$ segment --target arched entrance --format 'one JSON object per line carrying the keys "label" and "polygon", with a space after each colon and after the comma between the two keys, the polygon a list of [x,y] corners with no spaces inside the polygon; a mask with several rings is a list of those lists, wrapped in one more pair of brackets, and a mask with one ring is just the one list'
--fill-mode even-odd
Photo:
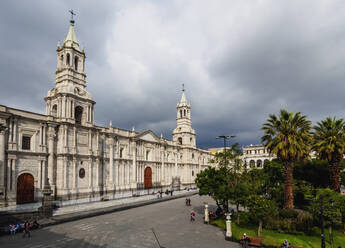
{"label": "arched entrance", "polygon": [[34,202],[34,179],[32,175],[27,173],[23,173],[25,174],[20,175],[17,180],[17,204],[21,204]]}
{"label": "arched entrance", "polygon": [[152,188],[152,171],[150,167],[147,167],[144,171],[144,187],[147,188]]}

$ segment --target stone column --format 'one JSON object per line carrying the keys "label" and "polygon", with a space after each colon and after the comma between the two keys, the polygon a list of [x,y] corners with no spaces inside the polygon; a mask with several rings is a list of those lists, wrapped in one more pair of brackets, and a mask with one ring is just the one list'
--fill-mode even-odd
{"label": "stone column", "polygon": [[77,161],[75,157],[73,157],[72,166],[72,178],[73,176],[72,183],[72,189],[76,189],[77,185]]}
{"label": "stone column", "polygon": [[226,215],[226,230],[225,239],[229,241],[232,240],[232,236],[231,221],[231,216],[228,212]]}
{"label": "stone column", "polygon": [[42,179],[43,181],[42,177],[43,179],[42,174],[42,160],[40,160],[42,159],[38,160],[38,188],[41,189],[42,189]]}
{"label": "stone column", "polygon": [[92,189],[93,187],[93,182],[92,178],[93,172],[92,174],[93,168],[93,161],[92,157],[90,157],[88,163],[88,169],[89,181],[88,185],[89,189]]}
{"label": "stone column", "polygon": [[108,139],[109,147],[109,183],[112,189],[113,189],[114,181],[114,140],[112,137]]}
{"label": "stone column", "polygon": [[46,181],[47,183],[47,175],[46,162],[47,164],[46,160],[42,160],[42,174],[41,178],[42,176],[42,181],[41,186],[42,184],[42,190],[45,186]]}
{"label": "stone column", "polygon": [[162,150],[161,157],[161,177],[160,179],[161,185],[165,185],[165,152],[166,151]]}
{"label": "stone column", "polygon": [[51,183],[51,187],[54,193],[55,193],[54,171],[54,140],[56,135],[55,132],[55,125],[51,124],[48,124],[48,174],[49,182]]}
{"label": "stone column", "polygon": [[68,178],[68,174],[67,169],[68,171],[67,161],[66,157],[63,157],[63,188],[65,191],[68,187],[67,183],[68,179],[67,176]]}
{"label": "stone column", "polygon": [[62,118],[66,118],[66,97],[64,94],[62,101]]}
{"label": "stone column", "polygon": [[5,193],[5,133],[6,129],[5,127],[0,125],[0,199],[2,198]]}
{"label": "stone column", "polygon": [[132,174],[130,178],[131,178],[131,183],[130,181],[131,187],[132,189],[136,189],[137,184],[136,179],[137,178],[136,171],[136,143],[134,140],[132,143],[132,148],[133,156],[132,165],[131,174]]}
{"label": "stone column", "polygon": [[[17,144],[17,119],[14,119],[13,130],[13,143],[16,143]],[[17,145],[16,145],[15,144],[14,149],[17,149]]]}
{"label": "stone column", "polygon": [[99,169],[100,165],[100,161],[98,157],[96,159],[95,169],[96,173],[96,179],[95,184],[97,188],[98,191],[99,189],[100,184],[99,180],[100,182],[99,178],[100,180],[99,176],[100,177],[99,173],[100,167]]}
{"label": "stone column", "polygon": [[17,159],[15,157],[12,161],[11,168],[12,174],[11,187],[11,191],[14,191],[15,193],[16,189],[16,166],[17,168],[16,163]]}
{"label": "stone column", "polygon": [[177,152],[175,162],[175,166],[174,171],[172,176],[175,177],[177,177],[178,173],[177,175],[178,167],[178,161],[179,155]]}
{"label": "stone column", "polygon": [[205,204],[205,210],[204,215],[205,215],[204,219],[204,223],[207,224],[209,224],[209,217],[208,204]]}

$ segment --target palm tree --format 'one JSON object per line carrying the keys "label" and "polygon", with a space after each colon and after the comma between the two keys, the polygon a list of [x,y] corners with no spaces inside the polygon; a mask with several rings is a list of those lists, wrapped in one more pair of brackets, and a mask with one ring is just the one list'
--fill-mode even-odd
{"label": "palm tree", "polygon": [[265,146],[271,153],[276,154],[278,159],[282,162],[284,169],[284,177],[285,181],[284,196],[285,198],[284,209],[294,209],[293,198],[293,191],[292,187],[293,181],[293,167],[296,162],[307,157],[310,152],[310,147],[312,139],[311,128],[311,122],[303,115],[299,112],[296,113],[290,112],[282,108],[278,116],[271,114],[269,116],[266,123],[264,123],[262,129],[265,134],[261,139]]}
{"label": "palm tree", "polygon": [[314,127],[314,139],[313,150],[318,154],[319,158],[328,162],[331,169],[331,177],[332,189],[337,192],[340,192],[340,173],[339,164],[343,158],[345,150],[345,133],[344,129],[345,127],[345,123],[343,119],[339,119],[328,117],[320,122]]}

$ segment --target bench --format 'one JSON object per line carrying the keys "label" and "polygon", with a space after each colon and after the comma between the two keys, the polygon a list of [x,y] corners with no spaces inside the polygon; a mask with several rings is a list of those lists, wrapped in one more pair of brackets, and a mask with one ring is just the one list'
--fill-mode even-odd
{"label": "bench", "polygon": [[[301,246],[292,246],[294,245],[288,247],[295,248],[305,248]],[[281,244],[280,248],[284,248],[286,246],[282,245]]]}
{"label": "bench", "polygon": [[248,236],[248,237],[250,240],[251,241],[247,244],[250,246],[259,247],[263,246],[261,245],[262,241],[262,238],[257,237],[256,239],[256,237],[252,237]]}

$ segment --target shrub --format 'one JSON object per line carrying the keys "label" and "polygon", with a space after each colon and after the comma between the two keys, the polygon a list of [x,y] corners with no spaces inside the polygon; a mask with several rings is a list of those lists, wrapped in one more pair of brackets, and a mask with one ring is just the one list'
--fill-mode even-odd
{"label": "shrub", "polygon": [[296,230],[305,232],[306,233],[311,233],[313,225],[313,217],[309,212],[305,211],[300,211],[302,212],[299,212],[297,217],[296,220]]}
{"label": "shrub", "polygon": [[290,219],[285,218],[280,220],[280,225],[281,229],[288,233],[294,233],[296,230],[296,226],[294,222]]}
{"label": "shrub", "polygon": [[[240,225],[247,224],[251,223],[250,214],[249,212],[241,212],[239,213],[240,215]],[[232,217],[233,221],[235,221],[237,220],[237,213],[235,213],[233,219]]]}
{"label": "shrub", "polygon": [[298,216],[298,212],[294,210],[288,210],[282,209],[282,211],[281,209],[279,213],[280,217],[281,217],[285,219],[293,219],[297,217]]}
{"label": "shrub", "polygon": [[280,230],[280,220],[279,218],[269,217],[265,220],[265,221],[264,225],[266,229],[275,230]]}

